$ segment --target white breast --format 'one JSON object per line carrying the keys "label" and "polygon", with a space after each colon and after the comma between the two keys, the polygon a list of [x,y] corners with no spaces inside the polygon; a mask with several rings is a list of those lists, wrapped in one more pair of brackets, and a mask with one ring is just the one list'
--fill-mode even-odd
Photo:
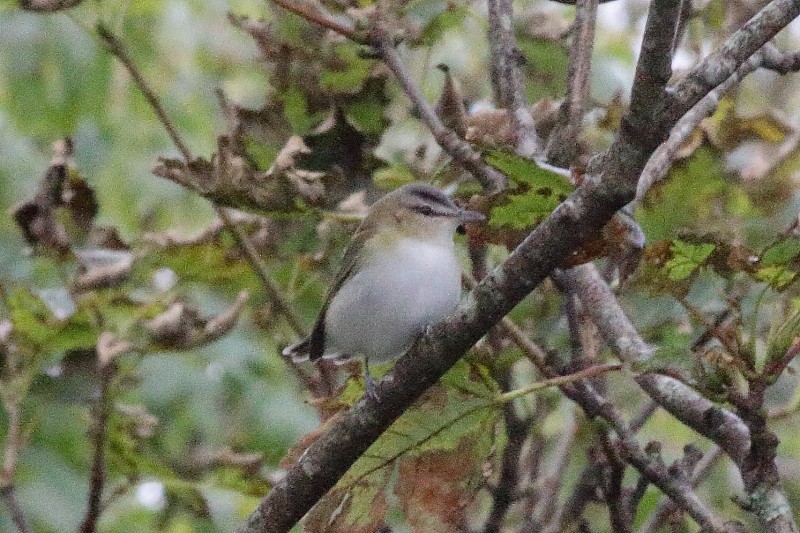
{"label": "white breast", "polygon": [[452,242],[431,244],[409,239],[401,239],[394,247],[366,265],[341,287],[329,306],[326,316],[326,353],[339,353],[365,356],[375,363],[401,356],[427,325],[434,323],[450,313],[457,306],[460,296],[460,271]]}

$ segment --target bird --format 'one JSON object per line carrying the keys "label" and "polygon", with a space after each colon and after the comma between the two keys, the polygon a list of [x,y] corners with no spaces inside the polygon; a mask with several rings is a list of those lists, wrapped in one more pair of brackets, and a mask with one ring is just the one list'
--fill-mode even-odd
{"label": "bird", "polygon": [[346,247],[341,265],[309,336],[301,341],[286,347],[282,353],[296,362],[364,357],[364,376],[367,394],[377,399],[375,384],[369,369],[369,363],[384,363],[398,358],[406,352],[427,327],[442,319],[456,308],[461,296],[461,273],[454,243],[454,233],[466,223],[479,223],[486,219],[482,213],[461,208],[440,190],[429,184],[414,182],[388,193],[373,203]]}

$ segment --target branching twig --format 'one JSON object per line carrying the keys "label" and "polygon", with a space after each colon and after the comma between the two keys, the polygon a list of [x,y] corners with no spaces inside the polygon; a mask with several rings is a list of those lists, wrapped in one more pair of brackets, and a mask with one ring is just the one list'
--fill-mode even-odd
{"label": "branching twig", "polygon": [[582,407],[591,416],[597,416],[609,423],[618,436],[617,443],[624,454],[625,460],[633,466],[648,480],[680,505],[698,524],[705,531],[720,533],[727,533],[728,529],[723,521],[712,512],[699,498],[688,483],[670,475],[663,463],[655,460],[639,447],[632,432],[614,406],[584,382],[577,382],[568,395]]}
{"label": "branching twig", "polygon": [[[305,333],[299,318],[280,293],[278,286],[269,274],[268,270],[250,239],[225,208],[212,203],[216,213],[230,232],[258,277],[262,282],[265,294],[274,307],[285,319],[294,332],[301,338]],[[193,157],[187,145],[183,140],[161,104],[158,97],[129,55],[123,42],[107,28],[101,24],[97,28],[98,33],[114,56],[118,58],[130,75],[136,85],[143,94],[173,142],[184,158],[189,169]],[[322,370],[321,390],[315,392],[314,382],[289,359],[284,359],[298,379],[316,395],[323,396],[332,389],[331,379],[326,370]]]}
{"label": "branching twig", "polygon": [[467,142],[459,138],[455,132],[445,127],[430,104],[422,94],[418,86],[414,83],[399,56],[387,29],[383,27],[381,22],[377,21],[370,34],[380,55],[393,73],[438,143],[453,159],[456,163],[471,173],[483,186],[487,193],[494,193],[504,189],[507,183],[506,177],[494,168],[485,163],[478,152]]}
{"label": "branching twig", "polygon": [[333,15],[325,11],[324,7],[317,3],[307,2],[303,0],[294,1],[284,0],[271,0],[277,5],[311,22],[345,36],[357,42],[365,43],[365,36],[359,34],[355,27],[337,20]]}
{"label": "branching twig", "polygon": [[509,0],[488,0],[488,20],[489,24],[488,37],[491,55],[491,78],[496,102],[498,106],[509,110],[512,126],[516,140],[516,152],[526,158],[541,153],[541,142],[536,131],[535,123],[527,105],[523,75],[520,66],[522,58],[516,46],[513,10],[513,2]]}
{"label": "branching twig", "polygon": [[244,252],[253,269],[261,281],[267,297],[274,306],[278,312],[282,314],[293,331],[299,337],[305,337],[305,331],[298,316],[283,297],[277,285],[269,274],[267,265],[262,260],[259,253],[244,230],[239,225],[236,221],[232,219],[227,209],[215,205],[217,214],[231,233],[239,246]]}
{"label": "branching twig", "polygon": [[665,176],[674,162],[677,153],[703,119],[710,115],[716,110],[721,98],[741,81],[746,76],[755,70],[762,63],[763,54],[757,53],[750,57],[737,69],[735,73],[709,93],[680,119],[671,130],[668,138],[654,153],[643,170],[638,183],[636,198],[633,203],[635,205],[640,203],[645,194],[653,184]]}
{"label": "branching twig", "polygon": [[569,53],[567,91],[560,110],[559,120],[549,138],[546,153],[549,162],[560,167],[568,167],[572,165],[577,154],[578,142],[583,121],[585,103],[590,89],[589,79],[594,39],[598,0],[577,0],[575,19],[573,23],[572,38]]}
{"label": "branching twig", "polygon": [[772,0],[744,25],[730,36],[716,49],[691,70],[689,74],[672,87],[671,97],[662,102],[655,112],[662,113],[668,123],[675,122],[715,88],[724,82],[751,56],[800,14],[800,4],[794,0]]}
{"label": "branching twig", "polygon": [[165,111],[156,95],[130,57],[122,41],[102,23],[97,25],[96,31],[108,48],[111,54],[119,60],[127,70],[164,127],[173,143],[188,163],[193,159],[188,147],[183,141]]}
{"label": "branching twig", "polygon": [[574,414],[570,412],[570,416],[556,445],[552,456],[548,458],[549,468],[547,472],[536,480],[537,491],[538,495],[533,509],[527,509],[526,515],[529,521],[525,526],[524,531],[535,531],[544,533],[547,529],[544,525],[560,522],[564,509],[564,505],[558,505],[558,496],[565,480],[564,474],[568,465],[578,429]]}
{"label": "branching twig", "polygon": [[[717,406],[679,381],[662,375],[645,373],[636,377],[636,381],[648,395],[672,415],[696,431],[718,444],[738,463],[749,451],[750,434],[742,420],[731,412]],[[644,360],[650,356],[652,350],[641,338],[623,311],[610,288],[592,266],[586,265],[564,272],[563,281],[569,289],[579,296],[609,347],[624,361],[632,362]]]}
{"label": "branching twig", "polygon": [[[654,533],[668,517],[679,510],[679,506],[674,501],[664,498],[658,504],[655,509],[650,515],[646,523],[641,526],[638,533]],[[697,487],[709,474],[712,468],[723,455],[723,451],[719,446],[715,446],[705,453],[694,469],[691,480],[692,486]]]}
{"label": "branching twig", "polygon": [[498,533],[503,525],[503,520],[512,502],[518,483],[521,454],[526,437],[528,433],[529,423],[517,415],[513,404],[507,402],[504,406],[504,414],[506,434],[508,439],[504,447],[499,479],[495,488],[492,492],[492,506],[483,529],[484,533]]}
{"label": "branching twig", "polygon": [[114,364],[104,360],[98,356],[99,388],[99,395],[93,409],[93,424],[90,432],[92,436],[92,463],[90,472],[88,506],[79,530],[82,533],[94,533],[97,529],[97,524],[101,511],[102,494],[106,478],[105,449],[108,430],[109,416],[111,407],[110,388],[114,373]]}

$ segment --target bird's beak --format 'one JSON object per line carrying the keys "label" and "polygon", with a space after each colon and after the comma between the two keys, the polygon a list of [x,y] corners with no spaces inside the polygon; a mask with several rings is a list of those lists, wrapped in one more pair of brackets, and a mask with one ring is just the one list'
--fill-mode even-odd
{"label": "bird's beak", "polygon": [[477,223],[486,221],[486,216],[481,213],[480,212],[462,209],[458,215],[459,220],[463,223]]}

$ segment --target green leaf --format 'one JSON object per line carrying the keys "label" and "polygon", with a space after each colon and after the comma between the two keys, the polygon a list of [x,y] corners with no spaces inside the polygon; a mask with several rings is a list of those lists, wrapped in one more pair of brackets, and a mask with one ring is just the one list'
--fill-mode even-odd
{"label": "green leaf", "polygon": [[246,153],[253,159],[259,170],[267,170],[273,163],[279,151],[275,147],[261,142],[249,135],[245,134],[244,137]]}
{"label": "green leaf", "polygon": [[377,97],[369,97],[360,99],[348,105],[346,109],[346,117],[363,133],[369,135],[380,135],[386,127],[387,121],[384,115],[385,103],[380,101]]}
{"label": "green leaf", "polygon": [[800,336],[800,309],[794,308],[788,316],[784,317],[774,317],[767,340],[767,345],[766,362],[771,362],[782,359],[786,356],[786,352],[795,344]]}
{"label": "green leaf", "polygon": [[488,163],[504,173],[517,185],[513,190],[521,193],[509,195],[507,203],[496,206],[491,211],[489,225],[495,228],[510,227],[514,229],[523,229],[535,225],[555,209],[569,194],[573,189],[572,185],[565,177],[539,167],[535,162],[515,154],[499,150],[492,150],[484,157]]}
{"label": "green leaf", "polygon": [[320,74],[320,85],[325,89],[338,93],[353,93],[360,89],[369,76],[375,60],[367,59],[359,56],[359,48],[355,45],[348,43],[342,43],[334,47],[334,53],[340,68],[333,70],[326,70]]}
{"label": "green leaf", "polygon": [[405,165],[392,165],[392,166],[380,168],[373,173],[373,180],[380,188],[384,189],[391,190],[412,182],[416,179],[413,173]]}
{"label": "green leaf", "polygon": [[6,303],[8,307],[15,337],[30,346],[36,351],[47,353],[60,352],[75,349],[93,347],[96,341],[98,334],[88,313],[80,310],[73,313],[65,319],[59,319],[53,315],[41,299],[25,289],[18,287],[13,287],[8,292]]}
{"label": "green leaf", "polygon": [[765,266],[771,266],[786,265],[800,254],[800,240],[793,238],[789,238],[772,245],[765,250],[761,256],[761,264]]}
{"label": "green leaf", "polygon": [[446,9],[433,17],[424,27],[420,36],[420,44],[427,45],[433,45],[449,30],[461,27],[464,21],[470,13],[468,7],[452,4],[448,4]]}
{"label": "green leaf", "polygon": [[681,281],[686,279],[695,272],[712,253],[716,249],[716,245],[708,243],[694,244],[689,243],[679,240],[674,240],[670,248],[673,256],[665,265],[668,271],[668,277],[673,281]]}
{"label": "green leaf", "polygon": [[770,287],[776,290],[781,290],[786,288],[795,278],[796,274],[790,270],[782,266],[768,266],[759,269],[755,274],[755,278],[760,281],[766,282]]}
{"label": "green leaf", "polygon": [[150,253],[135,267],[135,271],[148,273],[158,268],[168,268],[174,271],[181,280],[206,283],[233,291],[256,288],[258,284],[252,269],[244,259],[231,251],[233,247],[227,236],[222,236],[219,241],[174,245],[170,245]]}
{"label": "green leaf", "polygon": [[527,84],[527,91],[528,100],[533,102],[546,97],[557,98],[562,97],[567,77],[568,55],[564,46],[560,43],[543,39],[529,37],[523,34],[519,34],[517,44],[525,59],[525,70],[530,80],[535,78],[536,82]]}
{"label": "green leaf", "polygon": [[649,241],[653,241],[673,238],[677,231],[695,228],[705,231],[715,231],[714,225],[719,218],[720,204],[724,207],[727,192],[732,187],[724,179],[724,163],[721,154],[708,147],[701,147],[689,159],[673,167],[668,177],[649,191],[641,207],[637,209],[636,216]]}
{"label": "green leaf", "polygon": [[281,98],[284,108],[284,116],[292,128],[293,133],[304,134],[310,132],[316,124],[318,124],[322,118],[322,113],[309,114],[308,106],[306,97],[300,89],[291,87],[281,93]]}

